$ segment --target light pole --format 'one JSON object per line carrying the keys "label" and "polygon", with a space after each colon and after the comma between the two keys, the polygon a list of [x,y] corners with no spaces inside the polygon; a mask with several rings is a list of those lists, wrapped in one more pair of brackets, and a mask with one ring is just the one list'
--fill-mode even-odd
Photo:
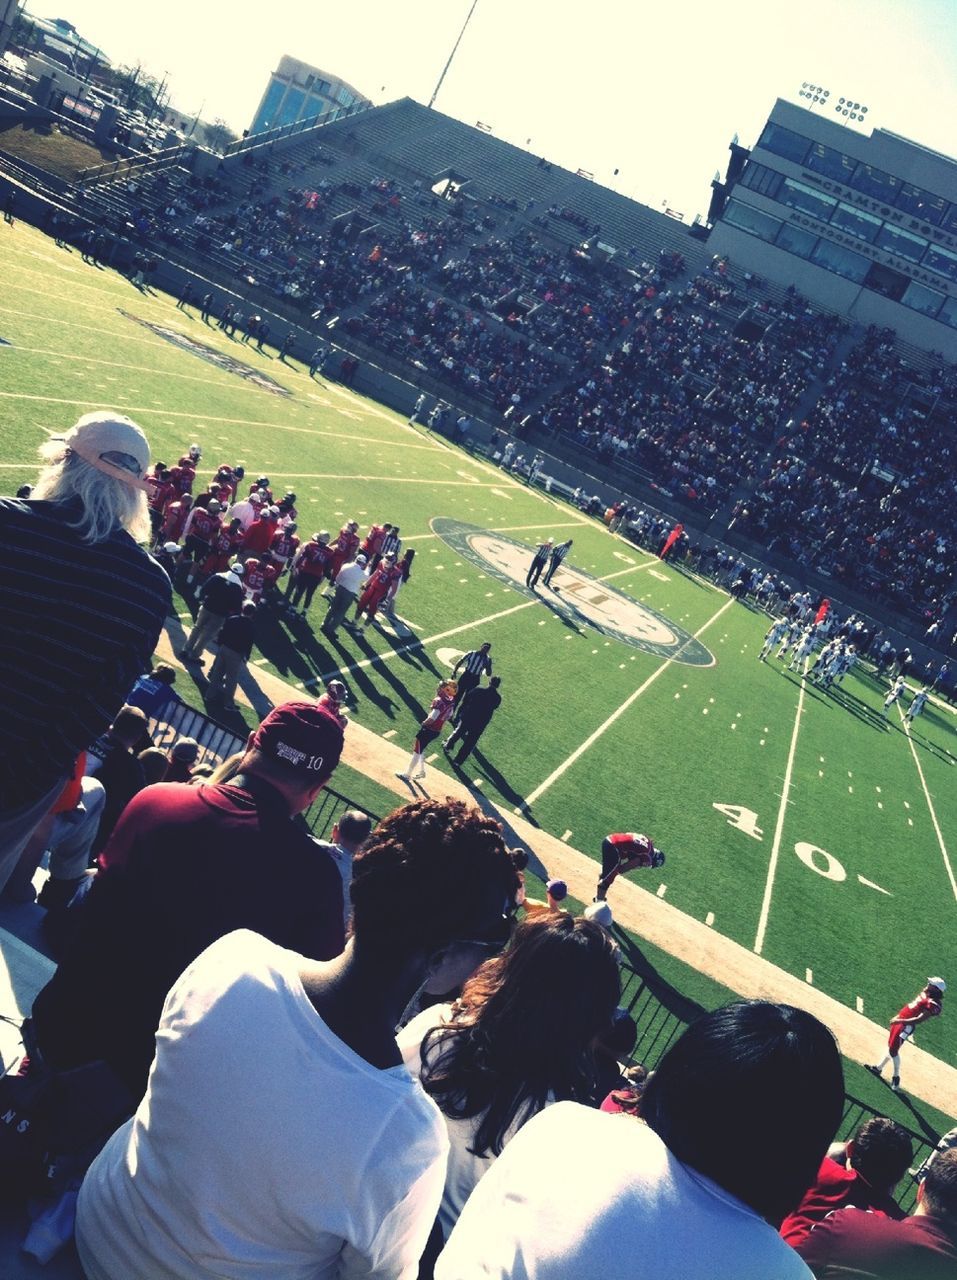
{"label": "light pole", "polygon": [[445,78],[476,8],[479,0],[473,0],[461,29],[428,103],[429,109],[433,106]]}

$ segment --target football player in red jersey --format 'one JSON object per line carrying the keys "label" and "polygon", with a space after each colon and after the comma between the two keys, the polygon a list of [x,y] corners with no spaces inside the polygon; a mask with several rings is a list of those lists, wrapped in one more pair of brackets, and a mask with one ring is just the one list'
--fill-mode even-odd
{"label": "football player in red jersey", "polygon": [[243,581],[247,600],[257,605],[259,604],[266,585],[266,574],[258,558],[253,557],[246,560]]}
{"label": "football player in red jersey", "polygon": [[357,601],[355,619],[356,625],[361,621],[363,613],[367,614],[365,624],[366,628],[374,621],[376,614],[394,583],[401,575],[401,570],[396,565],[395,556],[390,554],[383,559],[376,570],[371,574]]}
{"label": "football player in red jersey", "polygon": [[168,503],[178,496],[178,492],[172,481],[172,472],[166,467],[146,479],[150,489],[147,498],[154,541],[158,539],[163,520],[165,508]]}
{"label": "football player in red jersey", "polygon": [[424,778],[426,774],[423,757],[429,745],[439,737],[443,728],[454,712],[457,683],[452,679],[439,684],[428,715],[419,727],[410,761],[405,771],[397,771],[396,776],[407,782]]}
{"label": "football player in red jersey", "polygon": [[214,540],[222,530],[222,524],[220,516],[221,505],[217,499],[211,499],[206,507],[194,503],[183,529],[184,540],[182,558],[183,566],[188,565],[186,581],[190,582],[195,578],[200,566],[210,556]]}
{"label": "football player in red jersey", "polygon": [[300,544],[300,540],[297,534],[297,525],[292,522],[287,525],[279,528],[271,540],[268,553],[272,563],[278,566],[278,577],[282,575],[298,550]]}
{"label": "football player in red jersey", "polygon": [[190,494],[184,494],[176,500],[166,504],[163,522],[158,541],[163,544],[179,541],[192,504],[192,500]]}
{"label": "football player in red jersey", "polygon": [[331,546],[332,555],[327,568],[327,576],[333,583],[342,566],[352,560],[359,547],[358,524],[355,520],[349,520],[340,530],[335,541]]}
{"label": "football player in red jersey", "polygon": [[655,846],[651,839],[645,835],[633,833],[616,833],[604,838],[602,844],[602,874],[598,882],[595,901],[604,901],[608,889],[617,876],[638,868],[658,869],[665,864],[665,854]]}
{"label": "football player in red jersey", "polygon": [[200,567],[200,576],[203,580],[212,574],[224,572],[228,567],[230,562],[241,546],[243,535],[241,522],[238,518],[232,520],[228,528],[221,528],[212,543],[210,554]]}
{"label": "football player in red jersey", "polygon": [[316,590],[325,576],[327,564],[331,558],[330,533],[324,530],[313,535],[311,541],[302,546],[293,561],[285,594],[287,605],[292,611],[298,610],[301,617],[305,617]]}
{"label": "football player in red jersey", "polygon": [[880,1077],[885,1066],[891,1062],[893,1071],[890,1087],[897,1093],[900,1088],[900,1048],[904,1042],[912,1037],[917,1025],[942,1013],[943,995],[946,989],[946,982],[941,977],[930,977],[921,992],[909,1003],[904,1006],[890,1023],[888,1039],[888,1051],[879,1064],[866,1066],[871,1073]]}

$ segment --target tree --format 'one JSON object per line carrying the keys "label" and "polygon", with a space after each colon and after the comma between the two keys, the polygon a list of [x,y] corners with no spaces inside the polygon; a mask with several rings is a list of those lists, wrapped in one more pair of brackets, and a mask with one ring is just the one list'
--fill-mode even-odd
{"label": "tree", "polygon": [[228,145],[237,139],[237,134],[231,130],[222,118],[216,117],[211,123],[202,121],[198,122],[193,133],[194,138],[198,135],[198,140],[212,151],[223,153]]}

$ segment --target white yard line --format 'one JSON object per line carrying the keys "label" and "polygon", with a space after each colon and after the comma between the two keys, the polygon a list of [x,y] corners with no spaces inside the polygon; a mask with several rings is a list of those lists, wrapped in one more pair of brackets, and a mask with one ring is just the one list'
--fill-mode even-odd
{"label": "white yard line", "polygon": [[[418,639],[398,648],[345,666],[337,667],[306,681],[307,686],[322,682],[334,676],[340,676],[391,660],[407,652],[423,648],[438,641],[484,625],[541,603],[540,598],[536,597],[519,604],[479,619],[461,624],[453,628],[422,639]],[[654,559],[607,575],[596,581],[604,581],[643,569],[658,561]]]}
{"label": "white yard line", "polygon": [[[511,532],[535,530],[540,530],[546,527],[552,529],[578,527],[579,521],[557,524],[556,523],[540,522],[531,525],[495,527],[483,530],[483,532]],[[403,543],[420,541],[441,538],[436,532],[411,536],[403,539]]]}
{"label": "white yard line", "polygon": [[921,764],[913,741],[910,728],[898,702],[897,707],[905,734],[913,757],[942,856],[945,867],[955,899],[957,899],[957,881],[943,837]]}
{"label": "white yard line", "polygon": [[[660,675],[676,660],[672,655],[664,661],[582,744],[537,787],[525,800],[526,806],[530,806],[564,774],[631,706]],[[733,599],[728,599],[721,607],[692,637],[696,639],[721,616],[732,603]],[[634,568],[643,568],[658,563],[657,557]],[[675,652],[680,653],[682,646]]]}
{"label": "white yard line", "polygon": [[[761,954],[764,943],[781,843],[800,725],[806,689],[806,681],[802,678],[783,784],[779,809],[773,838],[768,872],[753,951],[757,954]],[[808,659],[805,659],[804,673],[807,669]]]}

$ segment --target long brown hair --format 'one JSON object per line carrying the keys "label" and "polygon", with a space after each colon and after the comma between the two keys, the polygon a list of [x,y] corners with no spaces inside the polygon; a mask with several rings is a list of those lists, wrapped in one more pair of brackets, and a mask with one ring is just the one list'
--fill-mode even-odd
{"label": "long brown hair", "polygon": [[537,918],[520,924],[507,951],[485,962],[466,984],[449,1024],[432,1029],[422,1041],[421,1083],[446,1116],[457,1119],[481,1117],[471,1150],[477,1155],[500,1154],[510,1130],[525,1123],[552,1099],[590,1102],[595,1078],[593,1038],[610,1024],[621,988],[615,946],[603,928],[585,919],[567,916]]}

